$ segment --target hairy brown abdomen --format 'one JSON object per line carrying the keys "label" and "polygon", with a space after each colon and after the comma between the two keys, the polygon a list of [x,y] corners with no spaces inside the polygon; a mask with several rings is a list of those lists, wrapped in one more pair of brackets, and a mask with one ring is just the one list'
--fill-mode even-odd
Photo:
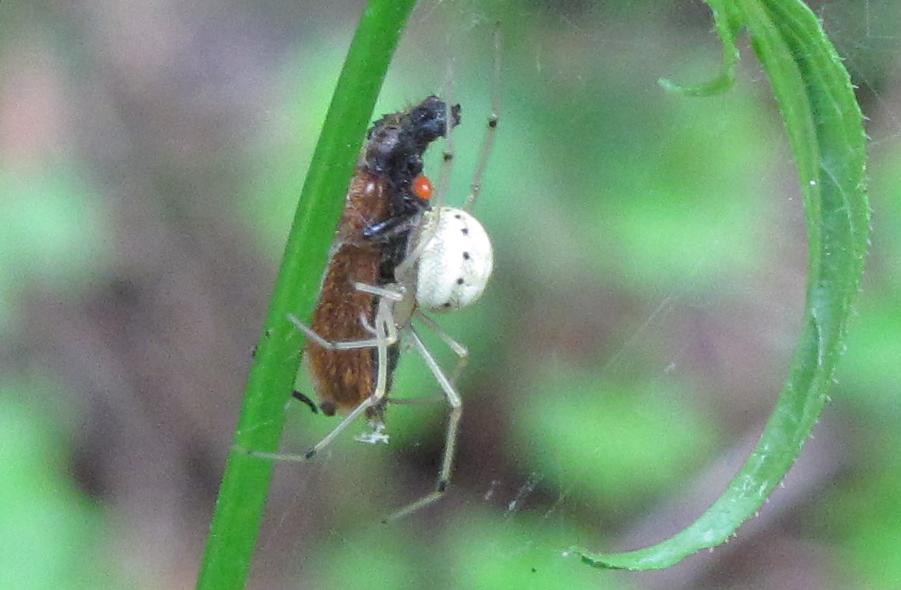
{"label": "hairy brown abdomen", "polygon": [[[362,237],[363,228],[387,218],[389,207],[384,179],[359,168],[350,187],[336,242],[337,248],[331,258],[318,303],[314,311],[312,329],[324,339],[335,342],[368,339],[374,337],[361,325],[361,315],[373,326],[375,313],[375,296],[354,289],[355,281],[369,285],[379,285],[379,268],[382,257],[381,245]],[[337,351],[327,350],[311,342],[305,352],[322,411],[331,416],[336,410],[345,413],[353,409],[373,393],[376,381],[377,360],[376,351],[372,348]]]}

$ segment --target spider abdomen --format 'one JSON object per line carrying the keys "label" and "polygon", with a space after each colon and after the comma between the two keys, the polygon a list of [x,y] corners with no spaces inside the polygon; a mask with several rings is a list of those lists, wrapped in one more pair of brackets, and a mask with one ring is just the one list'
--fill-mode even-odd
{"label": "spider abdomen", "polygon": [[423,309],[435,311],[448,311],[463,308],[475,302],[483,293],[493,269],[493,251],[489,237],[480,222],[464,210],[450,207],[441,207],[440,209],[427,211],[425,225],[420,235],[429,240],[418,261],[418,272],[416,292],[417,304]]}

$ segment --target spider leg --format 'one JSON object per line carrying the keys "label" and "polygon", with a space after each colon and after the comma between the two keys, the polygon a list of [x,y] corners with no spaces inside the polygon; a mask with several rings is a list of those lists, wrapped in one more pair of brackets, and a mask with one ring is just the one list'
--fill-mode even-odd
{"label": "spider leg", "polygon": [[278,461],[304,462],[313,458],[327,446],[344,430],[369,408],[379,403],[387,393],[388,347],[397,340],[398,334],[392,311],[391,303],[384,299],[379,302],[379,307],[375,318],[376,338],[374,339],[378,364],[376,386],[372,394],[355,408],[330,432],[311,448],[301,455],[285,453],[250,451],[249,454],[256,457]]}
{"label": "spider leg", "polygon": [[500,61],[501,53],[501,36],[500,23],[496,23],[494,34],[494,57],[491,96],[491,112],[488,118],[486,131],[481,148],[477,165],[473,175],[470,192],[462,207],[466,212],[471,212],[482,188],[482,179],[493,148],[497,127],[500,117],[500,85],[501,65]]}
{"label": "spider leg", "polygon": [[[350,350],[370,348],[376,348],[379,342],[379,338],[353,340],[345,341],[331,341],[324,338],[302,322],[294,314],[288,314],[288,319],[297,329],[301,331],[311,340],[321,347],[328,350]],[[380,297],[380,307],[386,300],[392,304],[403,300],[403,292],[397,288],[387,288],[369,285],[364,283],[356,282],[353,285],[356,290]],[[366,331],[375,335],[375,331],[362,314],[360,318],[361,324]],[[396,330],[389,330],[391,334],[387,343],[389,345],[395,344],[397,340]]]}
{"label": "spider leg", "polygon": [[[430,317],[418,309],[413,313],[419,319],[449,347],[458,357],[457,363],[449,378],[450,383],[455,385],[457,380],[468,363],[469,357],[469,352],[467,347],[454,339],[444,331],[438,323]],[[387,400],[388,402],[395,405],[415,405],[429,403],[433,403],[446,400],[447,396],[443,392],[438,394],[422,397],[404,398],[400,398],[393,396]]]}
{"label": "spider leg", "polygon": [[404,294],[401,286],[389,286],[385,287],[375,286],[360,282],[354,282],[353,286],[356,290],[378,296],[384,299],[390,300],[394,302],[399,302],[403,300]]}
{"label": "spider leg", "polygon": [[361,312],[359,316],[360,323],[367,332],[375,336],[378,334],[376,330],[369,321],[365,312]]}
{"label": "spider leg", "polygon": [[[323,338],[312,329],[304,324],[293,314],[289,314],[288,319],[299,330],[303,332],[312,341],[322,348],[329,350],[350,350],[370,348],[376,348],[380,342],[379,338],[364,339],[344,341],[330,341]],[[386,344],[393,345],[396,341],[396,333],[391,340],[391,336]],[[364,322],[363,326],[367,331],[372,332],[371,327]]]}
{"label": "spider leg", "polygon": [[426,363],[441,386],[444,392],[451,409],[449,417],[443,458],[435,490],[395,512],[383,521],[387,523],[404,517],[439,500],[443,495],[449,484],[456,447],[456,443],[460,419],[462,415],[462,400],[451,382],[444,373],[433,356],[428,350],[415,330],[411,325],[410,335],[415,347]]}
{"label": "spider leg", "polygon": [[442,327],[433,319],[417,308],[415,315],[453,351],[459,358],[458,365],[450,382],[455,382],[456,378],[469,361],[469,352],[467,347],[457,341],[444,331]]}

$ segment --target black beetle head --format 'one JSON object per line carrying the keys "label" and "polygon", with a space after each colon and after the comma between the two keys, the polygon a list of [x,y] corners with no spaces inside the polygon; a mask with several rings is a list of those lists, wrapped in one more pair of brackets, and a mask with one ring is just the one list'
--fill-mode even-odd
{"label": "black beetle head", "polygon": [[460,124],[460,104],[454,105],[449,108],[447,104],[436,96],[431,96],[409,111],[409,130],[420,149],[424,151],[428,144],[440,137],[446,136],[448,115],[452,120],[452,127]]}
{"label": "black beetle head", "polygon": [[448,115],[452,120],[452,127],[460,123],[460,105],[455,105],[449,108],[445,102],[435,96],[430,96],[420,103],[406,111],[385,115],[371,127],[367,135],[368,140],[364,155],[364,165],[369,171],[386,177],[392,184],[398,196],[404,200],[414,199],[410,192],[410,186],[414,178],[423,172],[423,153],[431,142],[446,135]]}

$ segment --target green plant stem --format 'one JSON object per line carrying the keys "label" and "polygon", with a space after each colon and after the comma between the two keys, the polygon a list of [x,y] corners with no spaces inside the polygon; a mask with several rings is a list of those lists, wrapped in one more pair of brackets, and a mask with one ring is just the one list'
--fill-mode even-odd
{"label": "green plant stem", "polygon": [[283,429],[285,408],[297,370],[304,337],[288,322],[289,313],[306,320],[311,315],[346,192],[387,68],[415,0],[371,0],[362,16],[346,59],[304,184],[249,377],[237,428],[221,486],[197,586],[198,590],[231,590],[245,587],[264,511],[273,468],[273,462],[248,455],[249,450],[269,452],[276,450]]}
{"label": "green plant stem", "polygon": [[[869,210],[865,190],[865,138],[861,114],[847,73],[813,13],[799,0],[737,0],[724,5],[734,22],[741,22],[748,29],[753,46],[770,80],[788,135],[803,190],[808,237],[809,270],[803,327],[786,384],[755,449],[726,490],[699,519],[669,539],[651,547],[620,553],[592,553],[575,548],[584,561],[596,567],[642,570],[668,567],[697,551],[719,545],[760,508],[797,458],[825,403],[853,301],[863,270],[869,235]],[[732,37],[722,39],[725,45],[733,42]]]}

